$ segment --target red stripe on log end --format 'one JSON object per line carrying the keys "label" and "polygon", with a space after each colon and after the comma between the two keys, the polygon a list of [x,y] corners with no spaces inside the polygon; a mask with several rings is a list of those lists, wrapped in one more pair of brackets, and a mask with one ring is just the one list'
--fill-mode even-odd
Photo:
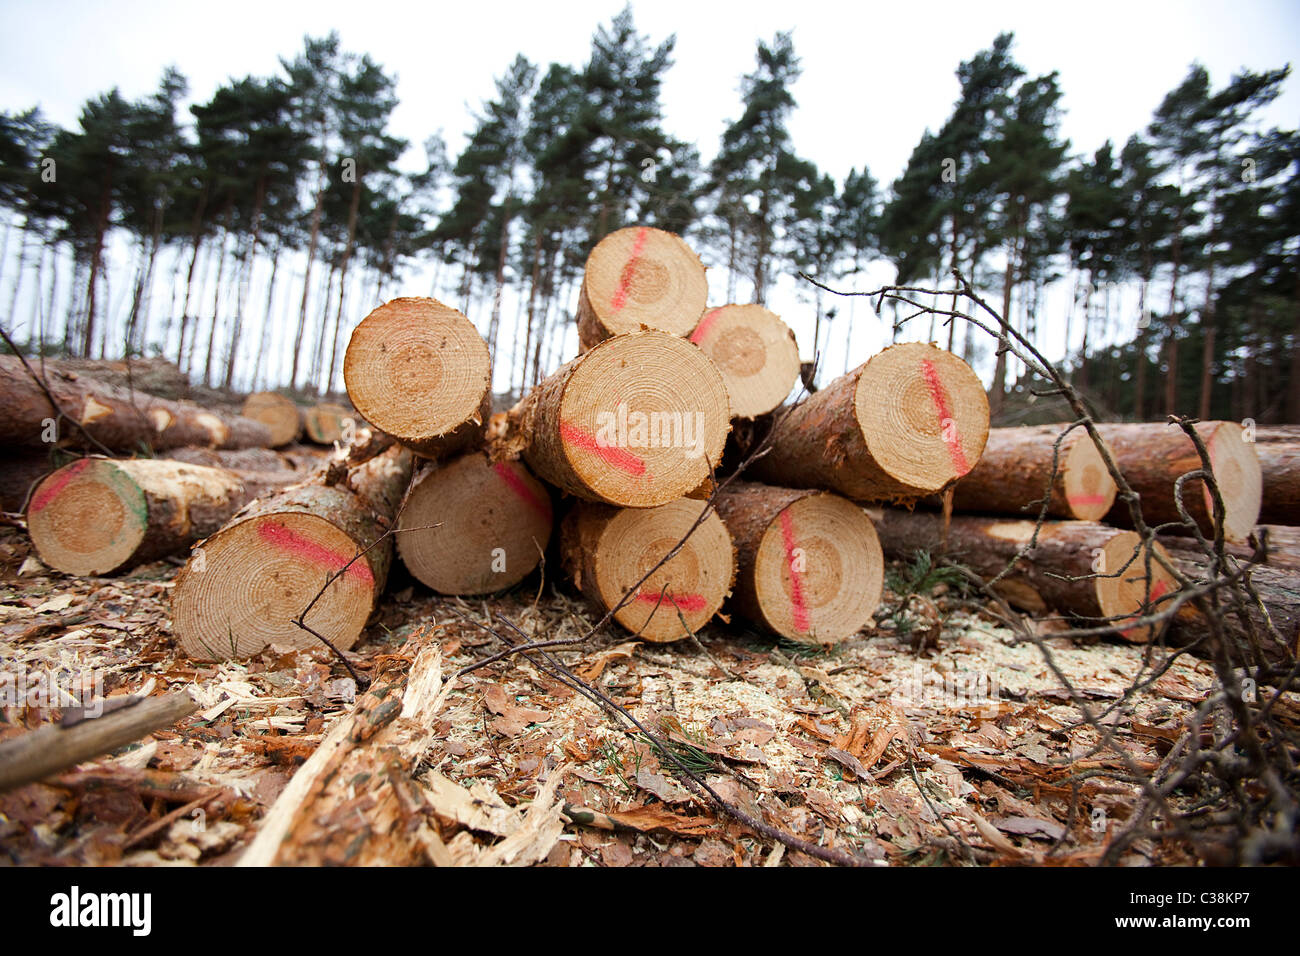
{"label": "red stripe on log end", "polygon": [[[959,477],[963,476],[971,470],[961,446],[955,423],[945,397],[939,375],[933,363],[928,358],[921,361],[924,376],[940,422],[941,434],[948,448],[953,467]],[[946,424],[951,422],[951,428]]]}
{"label": "red stripe on log end", "polygon": [[[694,612],[703,610],[706,606],[705,598],[699,594],[688,594],[676,595],[665,592],[662,599],[662,604],[670,604],[685,612]],[[636,597],[638,601],[654,604],[660,603],[660,591],[646,590],[638,593]]]}
{"label": "red stripe on log end", "polygon": [[577,426],[562,421],[560,427],[562,440],[566,443],[590,452],[596,455],[613,467],[638,477],[647,473],[646,465],[643,459],[623,449],[613,446],[602,445],[591,434]]}
{"label": "red stripe on log end", "polygon": [[513,492],[547,520],[551,520],[552,512],[549,500],[539,498],[518,473],[513,470],[506,462],[499,462],[493,465],[493,469],[496,473],[510,488]]}
{"label": "red stripe on log end", "polygon": [[648,236],[648,227],[641,227],[636,236],[631,254],[621,273],[619,282],[611,304],[613,312],[618,312],[625,306],[632,278],[635,272],[636,264],[642,253]]}
{"label": "red stripe on log end", "polygon": [[69,465],[56,475],[48,483],[41,487],[29,505],[29,513],[35,513],[39,512],[49,505],[66,486],[70,483],[72,479],[89,465],[91,459],[83,459]]}
{"label": "red stripe on log end", "polygon": [[808,632],[810,625],[810,617],[803,591],[802,582],[795,568],[795,539],[792,518],[787,508],[780,514],[783,543],[791,580],[791,599],[795,628],[801,632]]}
{"label": "red stripe on log end", "polygon": [[[261,539],[304,560],[324,565],[333,573],[348,564],[352,557],[343,555],[305,537],[280,524],[272,522],[263,522],[258,525],[258,534]],[[360,557],[349,566],[346,575],[354,577],[373,588],[374,579],[364,557]]]}
{"label": "red stripe on log end", "polygon": [[699,323],[696,328],[691,334],[689,338],[692,343],[699,344],[712,328],[716,321],[717,317],[722,310],[722,306],[708,312]]}

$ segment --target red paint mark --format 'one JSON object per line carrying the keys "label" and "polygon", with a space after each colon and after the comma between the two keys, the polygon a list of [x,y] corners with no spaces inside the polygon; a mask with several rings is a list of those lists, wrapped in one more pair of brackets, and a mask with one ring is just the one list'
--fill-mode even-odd
{"label": "red paint mark", "polygon": [[560,427],[562,441],[595,454],[611,466],[636,476],[646,475],[646,465],[643,459],[623,449],[613,446],[602,445],[591,434],[577,426],[562,421]]}
{"label": "red paint mark", "polygon": [[[676,595],[665,592],[662,599],[663,604],[670,604],[685,612],[693,612],[705,610],[707,602],[701,594],[690,594]],[[638,601],[654,604],[660,604],[660,591],[644,590],[637,594]]]}
{"label": "red paint mark", "polygon": [[807,632],[810,625],[810,615],[803,592],[803,585],[795,566],[795,542],[792,518],[787,508],[780,515],[785,554],[790,571],[791,589],[791,599],[795,628],[801,632]]}
{"label": "red paint mark", "polygon": [[1106,496],[1099,494],[1080,494],[1067,497],[1067,502],[1073,506],[1082,505],[1099,505],[1105,503]]}
{"label": "red paint mark", "polygon": [[631,281],[634,275],[637,262],[642,253],[648,237],[648,227],[641,227],[636,236],[631,254],[621,273],[619,283],[612,301],[612,310],[616,313],[622,309],[626,303]]}
{"label": "red paint mark", "polygon": [[708,333],[712,327],[723,308],[719,307],[708,312],[699,323],[696,328],[689,337],[692,343],[699,344]]}
{"label": "red paint mark", "polygon": [[70,482],[77,475],[90,464],[90,459],[83,459],[65,467],[45,482],[34,496],[29,507],[29,513],[37,513],[49,505],[54,499]]}
{"label": "red paint mark", "polygon": [[517,495],[536,511],[549,521],[553,515],[549,499],[540,498],[521,476],[504,462],[500,462],[493,465],[493,469],[512,490]]}
{"label": "red paint mark", "polygon": [[[307,561],[322,564],[330,568],[332,573],[347,565],[351,557],[334,551],[297,533],[282,525],[272,522],[264,522],[258,525],[258,534],[260,538]],[[354,577],[371,587],[374,583],[373,575],[364,558],[360,558],[349,566],[346,575]]]}
{"label": "red paint mark", "polygon": [[[1168,591],[1167,583],[1162,580],[1158,580],[1151,588],[1149,600],[1147,602],[1148,605],[1154,607],[1155,603]],[[1129,636],[1135,628],[1130,627],[1122,631],[1123,636]]]}
{"label": "red paint mark", "polygon": [[[956,424],[949,409],[938,373],[930,359],[924,359],[921,364],[923,373],[939,418],[943,438],[948,447],[952,463],[958,477],[963,476],[971,470],[960,444],[956,429]],[[952,427],[948,427],[947,423],[951,423]]]}

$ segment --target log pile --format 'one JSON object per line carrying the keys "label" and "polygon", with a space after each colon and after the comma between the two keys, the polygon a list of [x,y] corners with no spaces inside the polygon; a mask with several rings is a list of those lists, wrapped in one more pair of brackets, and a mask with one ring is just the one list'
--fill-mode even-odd
{"label": "log pile", "polygon": [[[638,638],[659,643],[691,638],[720,613],[789,640],[825,645],[848,639],[869,625],[883,594],[884,559],[943,554],[990,581],[1012,607],[1103,626],[1131,641],[1153,640],[1160,628],[1131,623],[1168,605],[1192,556],[1185,533],[1210,531],[1214,504],[1192,441],[1175,425],[1098,425],[1109,453],[1160,539],[1147,548],[1127,525],[1129,504],[1085,428],[1050,425],[989,430],[989,404],[978,377],[960,358],[929,343],[896,343],[801,401],[785,405],[802,367],[794,335],[779,317],[757,304],[706,308],[707,284],[699,258],[677,235],[637,226],[607,236],[589,254],[577,307],[581,352],[495,417],[488,344],[464,314],[432,298],[396,298],[371,311],[353,329],[343,362],[348,403],[301,408],[285,395],[248,395],[241,416],[226,416],[119,388],[51,364],[42,383],[15,360],[0,357],[0,442],[29,450],[0,483],[7,511],[22,511],[40,559],[66,574],[103,575],[192,548],[172,591],[175,638],[188,655],[206,660],[305,646],[321,637],[343,651],[356,643],[382,596],[394,555],[421,585],[442,596],[490,595],[518,585],[539,568],[556,568],[597,610]],[[1300,435],[1207,421],[1198,425],[1222,496],[1230,554],[1247,558],[1260,515],[1285,526],[1300,520]],[[1300,535],[1282,526],[1268,537],[1284,551],[1259,579],[1263,605],[1295,645],[1300,559],[1285,554]],[[137,452],[144,447],[167,458],[66,457],[89,450]],[[1181,611],[1174,624],[1193,636],[1204,623]],[[737,479],[737,460],[762,452]],[[49,418],[58,424],[53,441],[40,438]]]}

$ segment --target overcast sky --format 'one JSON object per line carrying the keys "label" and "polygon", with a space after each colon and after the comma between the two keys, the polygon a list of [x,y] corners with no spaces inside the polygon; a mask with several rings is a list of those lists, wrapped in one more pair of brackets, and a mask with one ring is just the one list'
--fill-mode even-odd
{"label": "overcast sky", "polygon": [[[675,61],[662,90],[667,130],[696,144],[707,162],[725,125],[739,114],[738,78],[753,67],[755,41],[790,28],[805,72],[794,90],[799,107],[791,122],[795,149],[837,177],[864,163],[883,184],[897,176],[923,130],[943,123],[958,93],[954,69],[1005,29],[1016,33],[1015,57],[1032,74],[1059,70],[1065,113],[1062,129],[1076,153],[1089,153],[1109,137],[1118,143],[1145,127],[1162,96],[1182,80],[1192,60],[1203,62],[1217,87],[1242,67],[1260,70],[1291,62],[1300,46],[1300,4],[1294,0],[1240,0],[1236,2],[949,3],[938,0],[888,3],[658,1],[634,3],[637,27],[655,42],[676,33]],[[453,156],[461,148],[472,110],[492,94],[492,81],[518,52],[539,64],[586,62],[594,27],[616,15],[624,1],[451,3],[315,2],[70,2],[66,0],[0,0],[0,109],[13,110],[37,104],[58,124],[73,125],[83,100],[116,85],[131,99],[154,90],[163,65],[173,63],[190,79],[192,100],[205,100],[217,84],[231,77],[275,72],[278,58],[300,50],[303,36],[338,31],[347,50],[369,53],[398,78],[399,105],[392,128],[417,148],[429,133],[442,128]],[[1268,122],[1294,128],[1300,121],[1300,96],[1294,76],[1267,115]]]}

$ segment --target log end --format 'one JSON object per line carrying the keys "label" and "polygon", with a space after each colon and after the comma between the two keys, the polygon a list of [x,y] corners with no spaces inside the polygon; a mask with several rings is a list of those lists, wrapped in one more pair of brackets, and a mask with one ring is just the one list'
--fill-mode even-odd
{"label": "log end", "polygon": [[546,488],[517,461],[490,462],[481,453],[470,453],[441,466],[428,469],[418,480],[409,496],[398,523],[397,550],[411,574],[436,592],[453,595],[491,594],[517,584],[539,564],[549,541],[553,524],[552,502]]}
{"label": "log end", "polygon": [[[642,583],[630,601],[615,614],[615,619],[629,631],[651,642],[670,642],[688,637],[714,617],[731,588],[735,567],[731,537],[718,513],[712,511],[675,556]],[[706,503],[685,498],[654,509],[619,509],[604,525],[594,542],[594,582],[588,583],[606,609],[614,607],[632,587],[680,541],[703,511]]]}
{"label": "log end", "polygon": [[717,365],[727,387],[732,415],[738,418],[751,419],[772,411],[788,396],[800,374],[800,360],[794,334],[778,315],[759,305],[736,305],[732,304],[707,311],[689,338]]}
{"label": "log end", "polygon": [[754,599],[766,625],[787,639],[816,644],[832,644],[854,635],[870,621],[883,591],[883,555],[874,525],[861,508],[830,492],[809,494],[783,509],[764,531],[755,553],[753,571]]}
{"label": "log end", "polygon": [[967,364],[955,355],[927,343],[904,343],[887,348],[868,362],[859,377],[855,397],[855,411],[864,442],[876,466],[898,486],[894,496],[933,494],[969,472],[981,458],[989,432],[989,404],[981,382]]}
{"label": "log end", "polygon": [[[727,389],[717,368],[701,351],[679,336],[654,331],[615,336],[585,355],[563,389],[558,418],[560,449],[567,467],[586,491],[586,497],[624,507],[656,507],[681,497],[702,483],[721,459],[730,423]],[[544,461],[537,470],[546,477],[548,468]]]}
{"label": "log end", "polygon": [[344,377],[349,397],[362,417],[420,454],[438,455],[443,444],[472,425],[480,434],[486,423],[485,405],[490,403],[490,359],[487,347],[468,317],[432,298],[397,298],[373,310],[354,330],[344,357]]}
{"label": "log end", "polygon": [[[1103,617],[1117,619],[1116,627],[1123,638],[1134,643],[1146,643],[1159,629],[1160,625],[1126,626],[1127,622],[1147,613],[1156,612],[1179,588],[1177,581],[1152,555],[1148,574],[1146,550],[1141,547],[1141,538],[1136,532],[1126,531],[1115,534],[1103,547],[1093,568],[1101,575],[1095,579],[1097,601]],[[1168,554],[1160,543],[1154,543],[1154,550],[1167,559]]]}
{"label": "log end", "polygon": [[1060,464],[1065,516],[1080,520],[1101,522],[1114,504],[1118,489],[1106,466],[1101,454],[1092,440],[1085,433],[1072,443]]}
{"label": "log end", "polygon": [[67,465],[46,476],[32,491],[26,512],[28,532],[40,558],[48,566],[64,573],[78,575],[100,575],[110,573],[124,566],[141,546],[150,524],[145,492],[122,467],[107,459],[84,458]]}
{"label": "log end", "polygon": [[696,253],[677,235],[651,227],[641,226],[619,229],[602,239],[589,254],[584,275],[582,312],[587,328],[583,342],[594,344],[597,334],[614,335],[649,328],[684,337],[695,327],[705,309],[708,289],[704,266]]}
{"label": "log end", "polygon": [[[292,623],[320,591],[328,577],[346,565],[359,551],[353,539],[329,520],[310,513],[280,512],[236,521],[202,543],[178,575],[172,593],[174,635],[185,653],[196,661],[247,658],[274,644],[294,648],[320,646],[313,636]],[[357,560],[324,591],[305,621],[343,651],[357,641],[372,610],[377,590],[373,551]]]}
{"label": "log end", "polygon": [[296,441],[302,433],[302,418],[298,408],[294,402],[285,396],[272,392],[257,392],[248,396],[241,409],[242,417],[261,423],[270,430],[270,447],[280,447]]}

